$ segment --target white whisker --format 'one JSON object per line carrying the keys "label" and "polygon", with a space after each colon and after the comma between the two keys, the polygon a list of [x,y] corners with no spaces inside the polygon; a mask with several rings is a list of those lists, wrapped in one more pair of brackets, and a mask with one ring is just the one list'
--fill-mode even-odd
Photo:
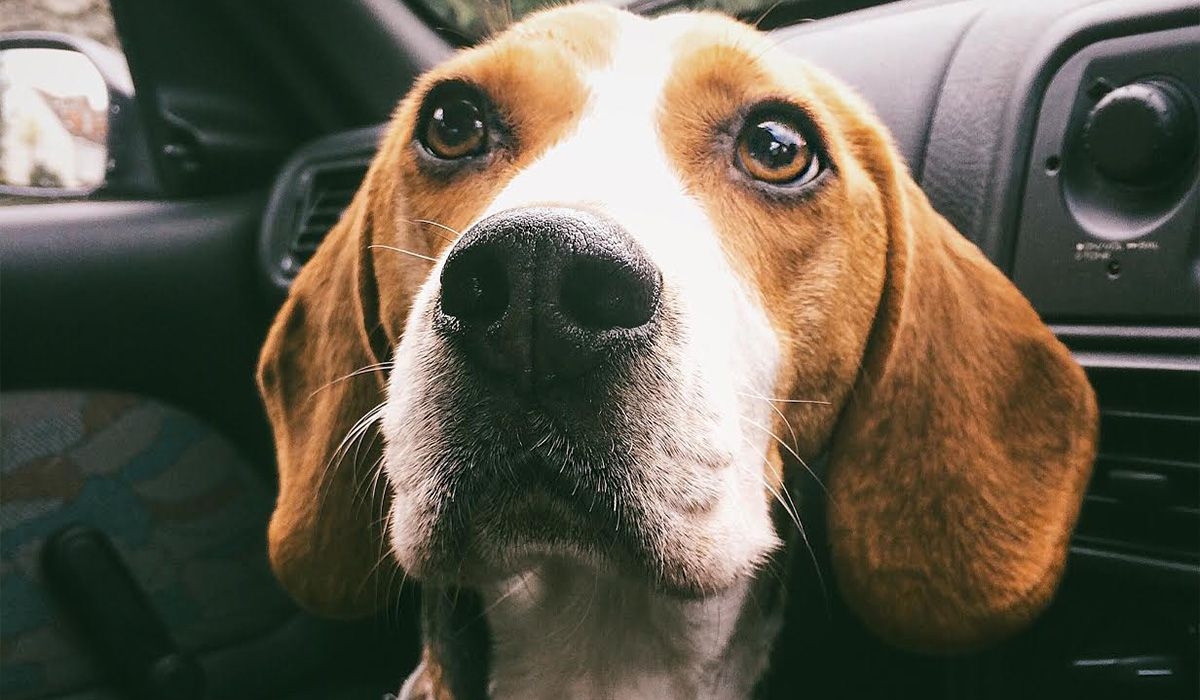
{"label": "white whisker", "polygon": [[797,460],[816,482],[828,498],[828,491],[822,481],[800,456],[797,451],[790,446],[769,429],[762,425],[744,416],[739,415],[740,419],[758,428],[768,434],[792,456]]}
{"label": "white whisker", "polygon": [[330,470],[340,468],[342,461],[348,453],[351,445],[360,440],[368,433],[370,428],[381,418],[386,402],[381,402],[362,416],[351,427],[342,440],[331,454],[322,472],[321,481],[324,485],[318,496],[319,506],[323,503],[330,490],[328,477]]}
{"label": "white whisker", "polygon": [[391,366],[391,362],[381,362],[365,366],[343,376],[337,378],[314,390],[309,396],[310,399],[320,392],[334,385],[354,377],[375,372]]}
{"label": "white whisker", "polygon": [[[451,227],[435,221],[424,219],[415,219],[411,222],[431,226],[441,229],[450,233],[456,238],[461,237],[462,233]],[[449,242],[453,242],[453,239],[449,239],[439,235],[440,238]]]}
{"label": "white whisker", "polygon": [[437,262],[436,258],[428,256],[401,248],[380,244],[372,244],[367,247],[384,249],[405,254],[424,260],[431,262]]}
{"label": "white whisker", "polygon": [[[786,502],[780,492],[773,488],[767,480],[765,475],[761,475],[760,481],[764,487],[780,505],[796,527],[803,541],[808,552],[823,595],[828,605],[828,591],[814,550],[801,521],[797,508],[784,483],[780,482],[780,488],[787,497]],[[743,435],[743,440],[753,448],[753,443]],[[763,460],[764,466],[769,467],[769,464],[764,456]]]}
{"label": "white whisker", "polygon": [[774,403],[804,404],[827,405],[831,405],[831,402],[822,400],[789,399],[768,397],[752,393],[739,391],[739,394],[747,397],[760,399],[766,401]]}

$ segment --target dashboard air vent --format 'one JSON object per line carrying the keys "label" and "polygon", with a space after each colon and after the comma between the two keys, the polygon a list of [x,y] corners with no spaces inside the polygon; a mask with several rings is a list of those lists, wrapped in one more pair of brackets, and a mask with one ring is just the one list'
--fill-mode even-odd
{"label": "dashboard air vent", "polygon": [[1091,367],[1086,369],[1098,397],[1101,410],[1100,452],[1076,535],[1077,541],[1097,547],[1193,563],[1200,562],[1200,367],[1148,368]]}
{"label": "dashboard air vent", "polygon": [[332,134],[304,145],[284,164],[276,178],[264,211],[258,245],[258,260],[266,288],[276,302],[281,301],[304,264],[309,261],[356,194],[387,126],[381,124],[363,129]]}
{"label": "dashboard air vent", "polygon": [[355,161],[312,165],[301,177],[298,183],[294,236],[291,241],[284,264],[284,273],[293,278],[316,251],[320,244],[351,201],[366,173],[368,163]]}

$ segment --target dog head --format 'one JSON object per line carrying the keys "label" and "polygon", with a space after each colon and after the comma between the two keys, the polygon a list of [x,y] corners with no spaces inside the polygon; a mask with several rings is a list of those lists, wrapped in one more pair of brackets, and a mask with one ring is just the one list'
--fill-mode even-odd
{"label": "dog head", "polygon": [[352,205],[296,280],[263,350],[259,379],[279,448],[280,494],[270,529],[272,566],[298,601],[324,612],[361,615],[376,606],[391,563],[417,579],[468,585],[509,575],[544,557],[568,557],[685,597],[706,595],[752,576],[781,543],[779,511],[795,515],[786,487],[808,477],[806,462],[826,454],[830,548],[840,590],[869,627],[896,644],[923,649],[963,648],[996,639],[1028,621],[1048,601],[1059,578],[1094,453],[1096,410],[1084,374],[1007,279],[930,208],[872,112],[846,88],[742,24],[714,15],[686,14],[647,20],[601,7],[576,6],[539,14],[424,75],[405,98]]}

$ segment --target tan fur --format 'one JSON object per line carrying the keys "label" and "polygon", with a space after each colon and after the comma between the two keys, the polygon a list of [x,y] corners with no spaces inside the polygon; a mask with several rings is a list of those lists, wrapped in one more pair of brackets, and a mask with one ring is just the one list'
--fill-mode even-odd
{"label": "tan fur", "polygon": [[[1095,451],[1096,405],[1083,373],[1009,281],[935,212],[911,179],[881,124],[855,96],[826,75],[773,51],[767,40],[742,25],[712,16],[678,45],[678,66],[663,96],[661,140],[685,184],[717,224],[730,262],[755,286],[780,340],[784,366],[775,396],[828,403],[780,403],[779,435],[795,429],[800,457],[830,451],[829,522],[837,582],[851,606],[874,631],[896,644],[927,651],[981,646],[1023,626],[1045,606],[1057,583]],[[468,225],[506,182],[571,128],[587,100],[577,69],[605,62],[611,16],[593,7],[545,13],[426,76],[401,105],[386,140],[350,210],[298,278],[263,351],[259,378],[279,450],[280,494],[270,531],[272,564],[283,583],[305,606],[327,613],[364,614],[376,607],[387,574],[380,522],[386,503],[367,482],[379,448],[364,445],[358,464],[331,462],[334,449],[356,419],[382,400],[382,373],[330,383],[364,366],[387,359],[404,324],[412,294],[428,272],[426,261],[367,246],[390,245],[432,256],[445,250],[447,233],[411,222],[427,218],[457,228]],[[772,199],[738,183],[714,136],[749,103],[779,98],[804,107],[820,132],[835,172],[810,198]],[[412,134],[422,95],[446,77],[466,78],[488,92],[513,128],[516,145],[483,168],[446,183],[428,175],[413,156]],[[771,482],[799,478],[792,463],[776,451],[766,461]]]}
{"label": "tan fur", "polygon": [[1065,564],[1069,541],[1095,455],[1098,414],[1094,396],[1081,369],[1006,278],[931,209],[923,194],[900,172],[893,181],[887,215],[890,229],[886,286],[858,383],[837,429],[831,448],[829,521],[835,568],[845,597],[874,631],[895,644],[921,650],[965,650],[994,642],[1024,626],[1049,603]]}
{"label": "tan fur", "polygon": [[267,338],[259,369],[259,384],[275,436],[279,469],[279,493],[269,529],[270,558],[274,571],[287,590],[305,607],[327,614],[354,616],[370,612],[379,593],[366,574],[385,553],[382,534],[370,526],[384,511],[384,505],[368,494],[371,461],[378,458],[379,448],[368,440],[362,459],[335,460],[335,448],[354,422],[382,400],[382,374],[346,379],[347,374],[382,360],[369,335],[377,324],[377,295],[371,270],[369,190],[364,188],[321,248],[318,264],[304,267]]}
{"label": "tan fur", "polygon": [[456,700],[450,688],[450,683],[436,658],[427,647],[422,653],[421,661],[415,671],[409,676],[399,694],[397,700]]}

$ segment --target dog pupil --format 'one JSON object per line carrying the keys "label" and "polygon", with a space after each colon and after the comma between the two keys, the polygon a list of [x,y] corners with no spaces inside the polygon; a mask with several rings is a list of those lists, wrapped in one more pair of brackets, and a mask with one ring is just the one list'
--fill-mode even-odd
{"label": "dog pupil", "polygon": [[445,144],[453,146],[463,144],[477,137],[483,130],[483,124],[479,110],[474,104],[466,100],[458,100],[437,108],[433,114],[434,123],[438,126],[440,138]]}
{"label": "dog pupil", "polygon": [[750,152],[754,158],[770,168],[780,168],[793,163],[802,141],[793,129],[779,122],[768,121],[758,124],[751,137]]}

